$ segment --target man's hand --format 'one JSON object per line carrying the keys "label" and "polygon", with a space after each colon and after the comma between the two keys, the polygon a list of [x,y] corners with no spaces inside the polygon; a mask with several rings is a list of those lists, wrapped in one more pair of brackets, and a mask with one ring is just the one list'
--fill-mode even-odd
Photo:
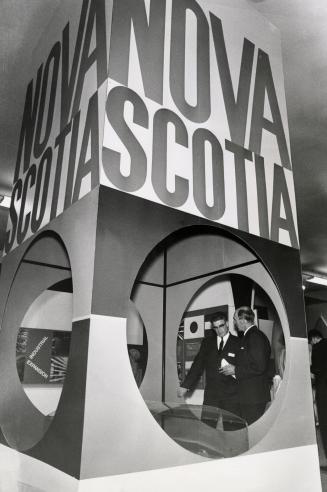
{"label": "man's hand", "polygon": [[219,369],[219,372],[227,376],[231,376],[235,375],[235,365],[229,364],[225,366],[224,367]]}
{"label": "man's hand", "polygon": [[184,397],[188,390],[187,388],[179,387],[177,390],[177,396],[180,398]]}

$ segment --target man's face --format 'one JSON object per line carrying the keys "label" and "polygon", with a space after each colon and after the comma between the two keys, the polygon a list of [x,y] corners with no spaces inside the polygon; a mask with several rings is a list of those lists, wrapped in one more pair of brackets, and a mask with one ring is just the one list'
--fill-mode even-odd
{"label": "man's face", "polygon": [[233,318],[234,324],[234,325],[237,331],[241,332],[245,331],[245,327],[243,321],[244,321],[243,319],[239,319],[238,316],[237,312],[236,311]]}
{"label": "man's face", "polygon": [[228,322],[223,319],[221,319],[212,322],[212,327],[215,332],[217,336],[221,337],[225,336],[228,332]]}
{"label": "man's face", "polygon": [[316,337],[312,337],[310,342],[309,342],[312,346],[316,344],[320,341],[320,338]]}

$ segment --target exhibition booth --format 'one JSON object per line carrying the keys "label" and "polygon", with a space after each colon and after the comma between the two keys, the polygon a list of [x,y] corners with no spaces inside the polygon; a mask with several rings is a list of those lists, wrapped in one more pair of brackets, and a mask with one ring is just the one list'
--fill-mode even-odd
{"label": "exhibition booth", "polygon": [[[85,0],[81,3],[71,0],[57,13],[35,55],[37,61],[32,80],[27,87],[1,276],[0,309],[0,450],[4,459],[16,463],[2,485],[21,483],[35,491],[168,490],[177,480],[179,489],[191,492],[216,483],[232,492],[239,489],[241,475],[243,491],[253,491],[254,476],[261,491],[309,490],[321,490],[312,403],[295,202],[279,36],[276,30],[245,3],[204,0]],[[212,336],[211,318],[217,313],[225,313],[232,335],[239,336],[233,321],[234,311],[241,306],[250,306],[255,313],[255,323],[268,339],[271,351],[268,374],[271,398],[262,416],[252,423],[222,408],[203,407],[206,373],[183,399],[176,392],[192,365],[204,338]],[[201,416],[203,411],[216,423],[210,426]],[[293,472],[298,462],[306,462],[305,468]]]}

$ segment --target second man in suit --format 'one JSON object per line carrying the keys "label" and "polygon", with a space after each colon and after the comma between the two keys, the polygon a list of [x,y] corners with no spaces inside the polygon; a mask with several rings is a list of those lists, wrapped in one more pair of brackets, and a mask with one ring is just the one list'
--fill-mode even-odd
{"label": "second man in suit", "polygon": [[271,351],[270,343],[266,335],[255,326],[254,322],[255,316],[253,311],[249,306],[244,306],[237,309],[234,315],[234,322],[239,332],[243,334],[239,354],[235,362],[224,366],[221,370],[222,373],[229,376],[234,375],[238,385],[238,390],[241,409],[241,415],[249,425],[259,419],[263,414],[270,400],[269,364]]}

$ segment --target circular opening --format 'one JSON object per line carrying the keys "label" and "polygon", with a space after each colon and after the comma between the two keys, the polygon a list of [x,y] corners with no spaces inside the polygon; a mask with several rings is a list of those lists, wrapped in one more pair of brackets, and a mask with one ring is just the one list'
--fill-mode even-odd
{"label": "circular opening", "polygon": [[[68,367],[72,326],[73,290],[70,262],[65,248],[60,238],[55,233],[46,233],[38,237],[28,248],[17,269],[10,291],[6,305],[3,326],[2,341],[5,357],[4,365],[10,394],[6,395],[6,401],[10,402],[11,409],[16,415],[15,419],[10,418],[7,425],[5,420],[2,427],[3,434],[10,445],[20,450],[29,449],[41,440],[54,418],[59,402],[66,376]],[[15,360],[15,367],[11,366]]]}
{"label": "circular opening", "polygon": [[[148,350],[146,369],[139,389],[155,420],[174,441],[189,451],[208,458],[231,457],[246,452],[251,441],[255,445],[268,431],[278,413],[270,412],[271,417],[257,428],[256,421],[262,417],[277,399],[284,375],[285,361],[285,338],[283,328],[288,326],[283,304],[276,287],[265,267],[252,251],[229,236],[209,228],[183,230],[170,237],[149,254],[147,261],[143,264],[132,290],[132,300],[143,321],[142,328],[147,335]],[[248,352],[243,345],[247,336],[240,338],[233,321],[235,309],[241,306],[252,307],[259,336],[263,339],[266,349],[260,383],[264,390],[264,397],[252,397],[255,404],[259,403],[260,409],[254,418],[250,419],[244,411],[244,387],[248,396],[254,392],[250,378],[240,391],[241,373],[236,374],[219,372],[227,366],[238,366],[240,352]],[[229,328],[230,337],[234,337],[234,346],[222,346],[223,354],[218,357],[219,345],[216,333],[212,330],[211,323],[216,313],[222,313]],[[217,394],[216,385],[218,379],[226,388],[225,397]],[[184,385],[193,365],[198,368]],[[206,349],[201,348],[205,340]],[[210,371],[216,375],[211,378]]]}

